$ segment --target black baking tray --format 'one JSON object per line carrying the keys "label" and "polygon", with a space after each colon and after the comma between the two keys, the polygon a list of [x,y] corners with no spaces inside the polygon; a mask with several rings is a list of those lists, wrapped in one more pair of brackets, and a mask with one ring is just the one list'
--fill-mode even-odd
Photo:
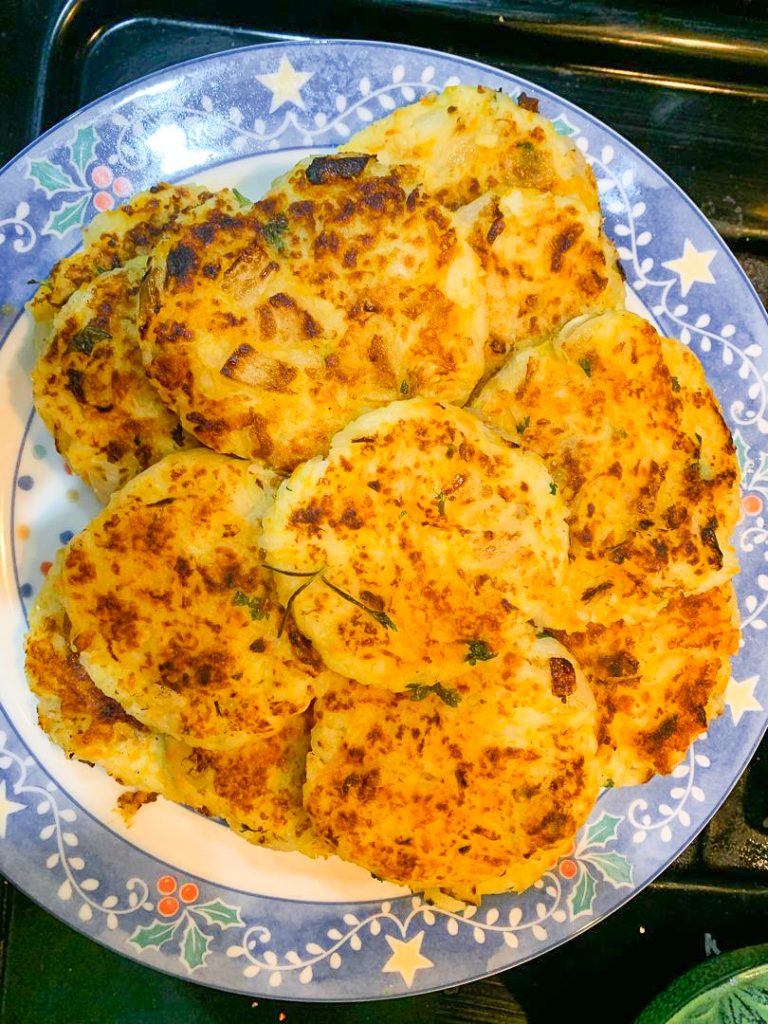
{"label": "black baking tray", "polygon": [[[768,2],[749,0],[731,2],[608,4],[544,0],[510,3],[482,0],[296,2],[269,6],[226,0],[123,0],[72,0],[0,0],[0,164],[59,119],[124,83],[179,61],[244,45],[294,38],[386,39],[453,52],[511,70],[561,94],[610,124],[665,169],[707,214],[738,257],[765,303],[768,298]],[[583,1020],[596,1024],[625,1024],[676,975],[718,951],[768,940],[768,745],[764,743],[744,777],[708,828],[661,878],[609,919],[550,954],[492,979],[438,994],[366,1006],[304,1006],[214,993],[149,971],[96,946],[58,922],[7,886],[0,888],[0,1024],[49,1020],[62,1024],[141,1024],[145,1021],[377,1021],[493,1022]]]}

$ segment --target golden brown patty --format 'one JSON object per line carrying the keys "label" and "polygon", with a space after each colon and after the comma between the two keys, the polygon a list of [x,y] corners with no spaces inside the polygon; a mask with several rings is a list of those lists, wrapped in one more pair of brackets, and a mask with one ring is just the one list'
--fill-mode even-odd
{"label": "golden brown patty", "polygon": [[212,815],[224,818],[233,830],[251,843],[287,850],[298,849],[311,857],[329,853],[326,846],[313,831],[302,802],[302,789],[305,779],[306,758],[310,744],[311,716],[308,712],[285,719],[274,734],[246,744],[236,750],[217,752],[190,747],[173,739],[167,741],[167,765],[179,800]]}
{"label": "golden brown patty", "polygon": [[281,487],[275,504],[265,518],[264,545],[282,603],[291,601],[297,624],[312,639],[328,667],[362,682],[400,690],[409,682],[442,683],[514,639],[515,632],[532,616],[547,614],[558,597],[567,554],[565,509],[540,458],[503,439],[466,411],[421,399],[389,405],[356,421],[334,438],[328,458],[303,464]]}
{"label": "golden brown patty", "polygon": [[580,195],[592,209],[597,206],[596,189],[592,173],[582,155],[571,141],[558,134],[550,121],[537,113],[535,101],[516,102],[504,93],[486,88],[459,85],[426,96],[417,103],[400,108],[354,135],[342,148],[342,152],[376,154],[380,160],[394,164],[412,164],[418,168],[424,188],[437,200],[452,209],[465,205],[488,191],[504,191],[509,188],[530,188],[566,195]]}
{"label": "golden brown patty", "polygon": [[704,593],[674,598],[656,619],[634,627],[619,621],[610,626],[590,625],[582,633],[558,635],[582,667],[598,703],[600,758],[604,780],[620,786],[646,782],[652,775],[671,773],[692,742],[723,709],[723,696],[730,674],[729,657],[738,651],[738,615],[733,587],[730,582]]}
{"label": "golden brown patty", "polygon": [[567,652],[552,639],[537,640],[530,628],[523,646],[469,671],[443,688],[400,694],[372,687],[338,685],[316,702],[311,754],[308,759],[305,803],[316,829],[343,856],[385,879],[417,889],[441,889],[459,898],[477,902],[482,894],[528,887],[568,847],[593,806],[598,788],[594,766],[596,745],[594,704]]}
{"label": "golden brown patty", "polygon": [[144,724],[195,745],[215,749],[230,749],[279,726],[284,717],[304,710],[328,676],[312,648],[289,620],[281,637],[277,635],[282,616],[272,592],[270,576],[260,567],[261,517],[271,501],[276,478],[267,468],[198,449],[168,457],[128,483],[93,522],[69,544],[64,560],[62,599],[72,624],[72,638],[83,665],[98,686]]}
{"label": "golden brown patty", "polygon": [[183,424],[209,447],[287,468],[326,450],[331,435],[361,413],[407,395],[424,394],[460,403],[466,400],[483,372],[483,346],[486,336],[485,302],[478,261],[448,213],[419,192],[408,168],[384,168],[371,159],[321,157],[303,165],[276,184],[265,200],[231,217],[201,206],[196,221],[157,249],[142,295],[142,344],[148,373],[165,400],[180,412]]}
{"label": "golden brown patty", "polygon": [[26,639],[26,670],[31,690],[38,696],[38,720],[44,731],[71,757],[103,767],[120,782],[150,792],[166,792],[164,739],[127,714],[118,703],[105,695],[93,684],[70,644],[70,624],[61,600],[61,577],[62,561],[60,557],[49,572],[32,610],[29,633]]}
{"label": "golden brown patty", "polygon": [[182,427],[176,414],[167,409],[146,376],[138,343],[137,315],[139,286],[146,264],[140,257],[122,268],[99,275],[76,291],[54,318],[50,340],[32,372],[33,395],[37,411],[55,439],[56,447],[71,467],[104,500],[135,475],[169,453],[198,444]]}
{"label": "golden brown patty", "polygon": [[570,512],[570,567],[564,597],[573,610],[574,629],[587,622],[640,621],[658,612],[674,595],[698,593],[726,581],[738,568],[729,537],[738,516],[738,468],[732,439],[698,361],[676,341],[660,337],[651,325],[631,313],[608,313],[568,327],[553,343],[519,353],[484,388],[473,407],[488,423],[517,434],[522,444],[543,457]]}
{"label": "golden brown patty", "polygon": [[53,269],[47,281],[43,282],[29,305],[30,310],[37,321],[47,324],[74,292],[100,274],[118,267],[137,256],[149,254],[165,231],[172,230],[178,218],[197,205],[211,198],[211,192],[196,186],[176,186],[160,183],[147,191],[133,196],[130,201],[110,211],[99,214],[83,229],[83,246],[75,254],[60,261]]}
{"label": "golden brown patty", "polygon": [[502,194],[490,193],[458,211],[457,219],[468,226],[470,243],[480,256],[484,268],[489,317],[489,337],[486,347],[486,368],[490,371],[498,369],[513,349],[538,343],[575,316],[623,307],[625,290],[615,249],[602,230],[602,218],[596,197],[591,204],[579,196],[517,188]]}

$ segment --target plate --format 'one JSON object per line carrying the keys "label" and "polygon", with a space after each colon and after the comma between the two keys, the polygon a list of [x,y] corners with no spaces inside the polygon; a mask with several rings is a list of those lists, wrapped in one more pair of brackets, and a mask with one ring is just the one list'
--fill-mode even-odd
{"label": "plate", "polygon": [[[51,912],[109,948],[150,966],[229,991],[315,1000],[364,1000],[435,990],[498,972],[546,952],[604,918],[657,876],[705,825],[741,774],[767,725],[768,683],[762,672],[768,616],[768,530],[764,508],[768,500],[768,322],[760,302],[721,239],[682,192],[643,155],[608,128],[565,100],[515,76],[454,56],[384,43],[332,41],[258,46],[193,61],[155,74],[96,102],[49,131],[0,172],[0,393],[2,528],[0,555],[0,642],[6,654],[0,699],[0,867],[7,877]],[[742,569],[737,581],[744,637],[727,692],[727,709],[673,773],[636,788],[604,791],[572,850],[527,893],[486,899],[479,909],[443,910],[338,861],[319,862],[250,847],[216,823],[161,800],[143,809],[128,829],[113,809],[120,789],[100,771],[68,760],[40,733],[22,669],[21,646],[26,613],[56,550],[96,512],[96,503],[64,466],[30,404],[30,325],[22,307],[54,262],[77,247],[81,223],[160,179],[234,185],[252,197],[304,153],[338,144],[363,125],[399,106],[457,81],[538,97],[542,112],[587,155],[598,181],[609,233],[619,246],[631,303],[700,356],[736,439],[744,486],[742,521],[736,538]]]}

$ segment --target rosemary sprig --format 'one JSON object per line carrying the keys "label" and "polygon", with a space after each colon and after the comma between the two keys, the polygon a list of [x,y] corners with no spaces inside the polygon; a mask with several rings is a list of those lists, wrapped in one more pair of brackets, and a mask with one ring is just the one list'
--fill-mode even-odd
{"label": "rosemary sprig", "polygon": [[296,589],[288,600],[278,632],[278,637],[282,635],[287,619],[295,599],[317,579],[340,597],[364,611],[386,629],[397,632],[397,627],[393,620],[383,611],[368,606],[326,578],[324,574],[326,570],[325,566],[313,571],[299,571],[282,569],[266,563],[261,563],[263,568],[281,575],[306,579],[303,583]]}
{"label": "rosemary sprig", "polygon": [[320,579],[323,584],[345,600],[361,609],[371,616],[373,619],[385,628],[393,631],[397,631],[396,625],[386,612],[369,607],[328,580],[325,576],[321,575]]}

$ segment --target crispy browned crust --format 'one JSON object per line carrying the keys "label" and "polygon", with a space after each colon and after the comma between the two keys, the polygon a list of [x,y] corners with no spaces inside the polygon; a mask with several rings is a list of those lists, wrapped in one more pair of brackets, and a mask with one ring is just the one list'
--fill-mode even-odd
{"label": "crispy browned crust", "polygon": [[581,633],[558,635],[579,662],[591,685],[598,705],[600,751],[603,779],[617,785],[641,784],[656,774],[669,774],[680,761],[692,742],[722,710],[723,696],[730,674],[730,656],[738,651],[738,616],[733,586],[730,582],[701,594],[674,598],[657,619],[633,627],[620,621],[609,626],[591,625]]}
{"label": "crispy browned crust", "polygon": [[469,395],[483,371],[482,348],[486,334],[484,298],[477,259],[447,213],[420,192],[410,169],[383,169],[373,161],[363,163],[354,174],[341,174],[333,158],[323,158],[322,174],[308,162],[277,183],[265,199],[232,217],[201,207],[196,221],[158,249],[142,293],[141,336],[149,375],[165,400],[180,412],[184,426],[210,447],[288,468],[326,449],[332,435],[360,413],[406,395],[424,394],[462,403]]}
{"label": "crispy browned crust", "polygon": [[72,640],[87,671],[99,687],[147,726],[196,745],[216,749],[238,746],[261,733],[272,731],[284,717],[305,710],[324,677],[324,671],[289,626],[278,636],[282,615],[272,590],[271,576],[260,565],[261,516],[271,501],[276,478],[267,468],[200,449],[169,456],[139,476],[114,496],[107,508],[72,541],[65,554],[61,589],[63,602],[72,623]]}
{"label": "crispy browned crust", "polygon": [[[521,444],[543,457],[569,509],[570,568],[561,604],[573,608],[572,630],[581,622],[639,621],[658,613],[675,595],[704,591],[728,579],[737,569],[730,538],[739,511],[738,466],[732,439],[698,360],[674,340],[662,338],[648,322],[628,312],[613,312],[592,318],[563,332],[554,342],[516,355],[485,388],[473,406],[487,422],[518,434]],[[553,615],[549,625],[562,625],[569,617]]]}
{"label": "crispy browned crust", "polygon": [[537,652],[532,630],[525,647],[474,667],[442,693],[451,703],[431,691],[417,698],[370,687],[336,687],[317,701],[305,801],[316,830],[345,858],[362,865],[376,875],[416,889],[439,889],[475,903],[483,893],[525,888],[568,848],[598,794],[594,770],[595,713],[591,706],[565,700],[553,692],[549,647],[543,655]]}
{"label": "crispy browned crust", "polygon": [[137,318],[139,285],[145,269],[141,263],[101,275],[82,288],[54,319],[50,341],[33,370],[32,379],[35,407],[54,438],[58,450],[74,471],[84,479],[104,502],[131,478],[166,455],[198,444],[193,437],[182,429],[178,416],[166,407],[145,374],[138,342]]}

